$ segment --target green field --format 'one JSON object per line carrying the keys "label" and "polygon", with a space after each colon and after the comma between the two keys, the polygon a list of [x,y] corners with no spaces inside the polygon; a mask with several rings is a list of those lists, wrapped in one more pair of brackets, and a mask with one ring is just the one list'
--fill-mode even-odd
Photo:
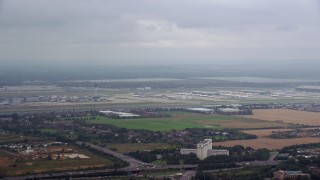
{"label": "green field", "polygon": [[19,136],[14,134],[5,134],[1,133],[0,136],[0,144],[12,143],[15,142],[21,141],[24,139]]}
{"label": "green field", "polygon": [[12,157],[13,155],[14,154],[3,150],[0,150],[0,157]]}
{"label": "green field", "polygon": [[100,158],[91,158],[89,159],[74,159],[58,160],[54,160],[32,161],[28,162],[33,164],[31,165],[25,165],[12,168],[9,169],[8,174],[13,175],[23,174],[28,173],[38,173],[54,171],[76,170],[92,167],[102,167],[111,165],[112,163],[111,161],[106,159]]}
{"label": "green field", "polygon": [[10,134],[0,133],[0,144],[2,144],[15,143],[25,141],[23,140],[28,139],[30,141],[38,141],[41,139],[34,137],[22,136],[14,134]]}
{"label": "green field", "polygon": [[[142,118],[120,119],[113,119],[108,117],[102,116],[98,116],[93,120],[86,120],[87,123],[94,124],[107,124],[114,125],[118,127],[126,128],[131,129],[144,129],[157,131],[182,130],[188,128],[211,128],[215,129],[232,128],[254,128],[277,127],[282,127],[285,125],[281,123],[270,122],[255,120],[250,119],[237,116],[231,116],[211,114],[202,114],[186,112],[168,112],[172,117],[158,118]],[[90,119],[90,117],[81,117],[84,118]]]}
{"label": "green field", "polygon": [[[146,129],[156,131],[166,131],[176,129],[176,130],[180,130],[188,128],[204,128],[207,126],[205,125],[196,123],[196,121],[201,120],[219,121],[224,120],[228,120],[230,117],[227,118],[222,116],[204,116],[200,114],[196,116],[195,118],[193,113],[184,113],[185,117],[180,117],[181,113],[177,114],[176,114],[171,117],[161,118],[145,118],[123,119],[114,119],[102,116],[98,116],[95,120],[88,120],[87,123],[96,124],[109,124],[114,125],[118,127],[122,127],[130,129]],[[214,128],[221,128],[218,126]]]}

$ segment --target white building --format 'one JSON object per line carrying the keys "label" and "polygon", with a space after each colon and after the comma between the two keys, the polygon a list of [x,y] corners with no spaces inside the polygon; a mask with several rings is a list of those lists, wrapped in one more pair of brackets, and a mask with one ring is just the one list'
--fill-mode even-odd
{"label": "white building", "polygon": [[210,149],[212,150],[208,150],[208,158],[209,156],[224,155],[229,156],[229,151],[228,150],[218,149]]}
{"label": "white building", "polygon": [[213,109],[203,108],[187,108],[188,111],[196,112],[203,113],[208,113],[206,114],[214,113],[214,110]]}
{"label": "white building", "polygon": [[212,148],[212,139],[206,139],[202,141],[197,144],[197,157],[202,160],[208,157],[208,150],[211,150]]}
{"label": "white building", "polygon": [[98,112],[107,115],[105,116],[115,115],[121,118],[128,118],[139,117],[141,116],[136,114],[124,112],[108,111],[100,111]]}
{"label": "white building", "polygon": [[218,108],[217,111],[219,113],[227,115],[238,115],[240,112],[240,110],[236,108]]}
{"label": "white building", "polygon": [[183,154],[183,155],[192,153],[196,154],[199,159],[202,160],[210,156],[223,155],[229,156],[229,152],[228,150],[218,149],[212,149],[212,139],[205,139],[197,144],[197,149],[182,149],[181,148],[180,153]]}

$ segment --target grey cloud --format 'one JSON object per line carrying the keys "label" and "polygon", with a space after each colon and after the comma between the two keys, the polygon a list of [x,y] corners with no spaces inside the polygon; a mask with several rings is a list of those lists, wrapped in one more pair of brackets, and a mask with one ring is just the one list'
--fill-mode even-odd
{"label": "grey cloud", "polygon": [[282,25],[275,26],[274,29],[276,31],[293,31],[297,29],[298,28],[292,25],[280,24]]}
{"label": "grey cloud", "polygon": [[320,57],[319,48],[319,37],[320,28],[319,3],[315,0],[239,0],[235,1],[215,0],[164,0],[160,1],[140,0],[135,1],[123,0],[31,0],[26,1],[10,0],[0,1],[0,51],[1,57],[0,61],[20,59],[46,61],[50,59],[67,60],[71,62],[90,60],[97,63],[105,62],[114,63],[112,59],[117,59],[117,63],[133,63],[137,62],[158,63],[158,59],[170,59],[170,62],[177,62],[182,63],[187,59],[205,59],[202,64],[217,59],[269,59],[281,58],[285,59],[310,58],[316,59]]}

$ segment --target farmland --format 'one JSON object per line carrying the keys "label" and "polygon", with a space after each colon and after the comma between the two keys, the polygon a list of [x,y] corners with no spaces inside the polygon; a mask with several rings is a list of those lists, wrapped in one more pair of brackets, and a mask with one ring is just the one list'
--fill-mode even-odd
{"label": "farmland", "polygon": [[9,166],[13,164],[12,159],[12,157],[16,154],[7,151],[1,150],[0,151],[0,172],[1,174],[1,169],[7,168]]}
{"label": "farmland", "polygon": [[142,118],[120,119],[114,119],[103,116],[98,116],[93,120],[88,120],[85,122],[92,124],[107,124],[114,125],[118,127],[126,128],[131,129],[144,129],[156,131],[167,131],[175,129],[176,130],[182,130],[188,128],[211,128],[215,129],[230,128],[260,128],[285,127],[289,126],[288,124],[276,122],[271,122],[259,120],[254,120],[244,117],[231,116],[211,114],[201,114],[185,112],[170,112],[171,117],[161,118]]}
{"label": "farmland", "polygon": [[222,142],[213,143],[214,146],[219,146],[219,145],[223,146],[230,147],[237,145],[241,145],[247,147],[251,147],[255,149],[265,148],[270,149],[280,149],[284,147],[293,145],[302,144],[314,143],[318,143],[320,142],[320,138],[316,137],[308,137],[304,138],[300,138],[282,139],[260,138],[256,139],[246,140],[234,140]]}
{"label": "farmland", "polygon": [[273,139],[269,137],[272,133],[272,131],[288,131],[291,129],[263,129],[259,130],[247,130],[242,132],[255,135],[259,138],[255,139],[245,140],[234,140],[222,142],[213,143],[214,146],[218,146],[218,145],[230,147],[236,145],[241,145],[246,147],[249,146],[255,149],[265,148],[270,149],[280,149],[284,147],[299,144],[317,143],[320,142],[320,138],[318,137],[304,137],[300,138],[280,139]]}
{"label": "farmland", "polygon": [[320,126],[320,113],[312,112],[301,111],[284,109],[258,109],[253,111],[253,115],[251,115],[241,116],[243,117],[255,119],[270,121],[275,122],[280,122],[297,124],[301,124],[313,126]]}
{"label": "farmland", "polygon": [[271,135],[273,131],[278,131],[276,132],[283,131],[289,131],[292,129],[261,129],[257,130],[246,130],[242,132],[255,135],[260,138],[265,137],[267,137]]}
{"label": "farmland", "polygon": [[[245,146],[249,146],[255,149],[263,148],[272,149],[279,149],[288,146],[298,144],[316,143],[320,142],[320,137],[307,137],[284,139],[273,139],[267,136],[272,135],[272,131],[288,131],[291,129],[263,129],[261,130],[247,130],[242,132],[255,135],[259,138],[250,140],[238,140],[215,143],[213,144],[215,145],[228,146],[241,145]],[[302,124],[312,126],[320,126],[320,113],[301,111],[285,109],[258,109],[253,111],[253,115],[249,115],[241,116],[242,117],[272,122],[285,123],[298,124]]]}

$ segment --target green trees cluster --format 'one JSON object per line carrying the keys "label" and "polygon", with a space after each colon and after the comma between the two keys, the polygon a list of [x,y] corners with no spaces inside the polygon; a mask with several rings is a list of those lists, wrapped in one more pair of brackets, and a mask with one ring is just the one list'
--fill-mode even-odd
{"label": "green trees cluster", "polygon": [[238,167],[235,162],[233,158],[229,156],[221,155],[217,155],[219,156],[212,156],[208,157],[205,159],[201,161],[199,161],[199,164],[198,169],[201,170],[217,169],[228,168],[233,168]]}
{"label": "green trees cluster", "polygon": [[263,161],[268,160],[270,156],[270,152],[269,150],[264,148],[262,149],[254,150],[250,147],[246,147],[239,145],[237,145],[230,148],[229,147],[230,156],[233,160],[237,162],[248,161],[253,161],[258,160]]}
{"label": "green trees cluster", "polygon": [[235,162],[252,161],[259,160],[263,161],[268,160],[270,155],[270,151],[266,149],[253,150],[252,148],[245,148],[240,145],[229,148],[230,156],[211,156],[203,160],[199,160],[196,155],[192,153],[188,155],[181,155],[177,149],[159,149],[151,151],[137,151],[128,154],[131,156],[141,160],[145,162],[152,162],[157,160],[157,155],[161,155],[161,160],[166,162],[168,164],[179,165],[182,160],[186,164],[199,164],[199,169],[205,170],[206,169],[214,169],[229,168],[238,167]]}
{"label": "green trees cluster", "polygon": [[129,155],[136,158],[141,160],[145,162],[152,162],[157,160],[157,156],[160,155],[160,160],[164,161],[168,164],[173,165],[179,165],[182,160],[184,164],[197,164],[199,161],[195,154],[183,155],[179,154],[181,153],[175,149],[155,149],[157,150],[149,151],[138,151],[129,153]]}

